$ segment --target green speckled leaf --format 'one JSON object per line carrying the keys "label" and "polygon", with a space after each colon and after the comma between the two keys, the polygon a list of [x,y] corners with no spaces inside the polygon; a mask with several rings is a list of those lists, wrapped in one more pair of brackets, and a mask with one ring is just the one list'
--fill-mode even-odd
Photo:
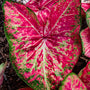
{"label": "green speckled leaf", "polygon": [[85,27],[85,29],[81,31],[80,35],[82,40],[83,52],[84,55],[90,58],[90,30],[88,26],[86,29]]}
{"label": "green speckled leaf", "polygon": [[[37,4],[37,0],[32,1],[32,0],[28,3],[30,4],[30,2],[34,4],[34,6],[31,5],[32,8],[28,8],[24,5],[13,2],[10,2],[6,1],[4,5],[4,9],[5,13],[4,12],[5,18],[5,31],[7,39],[9,43],[11,61],[18,75],[32,88],[36,90],[45,90],[56,89],[65,76],[71,72],[74,66],[77,62],[80,54],[81,54],[81,43],[79,35],[80,25],[80,12],[79,14],[80,1],[78,0],[64,0],[57,2],[54,0],[47,1],[49,0],[45,0],[39,1]],[[34,8],[36,10],[38,7],[38,10],[34,12]],[[48,4],[49,2],[50,6]],[[38,6],[42,5],[41,6],[41,7]]]}
{"label": "green speckled leaf", "polygon": [[79,77],[83,82],[86,86],[87,88],[87,90],[90,90],[90,61],[89,61],[86,66],[86,67],[82,69],[79,73]]}
{"label": "green speckled leaf", "polygon": [[84,84],[79,78],[76,74],[72,73],[70,73],[70,74],[66,76],[64,80],[63,79],[62,84],[59,89],[60,90],[87,90],[86,86]]}

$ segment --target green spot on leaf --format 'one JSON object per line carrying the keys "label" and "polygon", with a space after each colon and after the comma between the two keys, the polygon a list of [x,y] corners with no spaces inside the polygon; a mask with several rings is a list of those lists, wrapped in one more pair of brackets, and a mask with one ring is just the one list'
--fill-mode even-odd
{"label": "green spot on leaf", "polygon": [[72,59],[72,56],[70,56],[70,59]]}
{"label": "green spot on leaf", "polygon": [[71,63],[69,64],[73,66],[73,63]]}
{"label": "green spot on leaf", "polygon": [[8,22],[11,22],[11,19],[8,19]]}
{"label": "green spot on leaf", "polygon": [[78,48],[74,47],[74,51],[75,50]]}
{"label": "green spot on leaf", "polygon": [[88,72],[88,75],[90,75],[90,72]]}
{"label": "green spot on leaf", "polygon": [[73,67],[69,67],[69,70],[73,69],[71,68]]}
{"label": "green spot on leaf", "polygon": [[64,47],[64,44],[60,44],[60,47]]}
{"label": "green spot on leaf", "polygon": [[15,51],[17,52],[21,51],[19,50],[19,49]]}

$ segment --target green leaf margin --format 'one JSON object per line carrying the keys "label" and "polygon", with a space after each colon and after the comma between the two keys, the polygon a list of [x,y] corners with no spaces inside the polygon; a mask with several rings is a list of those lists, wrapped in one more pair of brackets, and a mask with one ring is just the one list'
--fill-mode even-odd
{"label": "green leaf margin", "polygon": [[[15,66],[15,64],[12,63],[13,60],[17,59],[15,57],[12,57],[11,53],[12,53],[12,49],[13,47],[12,46],[13,46],[13,43],[9,40],[10,39],[10,36],[13,36],[10,34],[8,36],[7,30],[5,25],[5,23],[2,24],[4,25],[4,32],[7,39],[9,45],[9,58],[10,58],[11,63],[15,71],[16,71],[16,74],[20,77],[20,79],[22,79],[26,84],[33,89],[35,87],[35,89],[34,90],[43,90],[44,85],[42,84],[40,85],[40,88],[39,85],[36,84],[40,82],[37,82],[37,80],[34,80],[33,82],[30,83],[28,83],[27,80],[25,80],[24,76],[20,74],[19,74],[19,71],[17,70],[17,67]],[[11,0],[4,0],[3,4],[2,4],[3,14],[5,16],[4,4],[6,3],[6,1],[8,1],[8,2],[14,2],[14,1]],[[4,17],[4,22],[5,22],[5,17]],[[16,3],[16,2],[15,2]],[[23,5],[23,4],[22,5]],[[28,7],[27,7],[28,8]],[[30,9],[29,9],[30,10]],[[35,86],[36,86],[36,87]]]}

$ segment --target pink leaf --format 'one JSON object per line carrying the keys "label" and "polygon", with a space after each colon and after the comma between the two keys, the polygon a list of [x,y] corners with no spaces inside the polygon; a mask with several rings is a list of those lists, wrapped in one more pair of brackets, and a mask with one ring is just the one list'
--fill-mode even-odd
{"label": "pink leaf", "polygon": [[81,36],[83,48],[83,53],[88,57],[90,57],[90,48],[89,50],[90,46],[90,30],[88,26],[86,29],[85,29],[81,32]]}
{"label": "pink leaf", "polygon": [[87,90],[90,90],[90,61],[89,61],[84,69],[83,69],[79,72],[79,76],[80,78],[86,86],[87,88]]}
{"label": "pink leaf", "polygon": [[67,75],[67,77],[65,77],[65,78],[62,83],[62,84],[59,89],[60,90],[87,90],[87,89],[83,82],[79,79],[77,75],[73,73],[69,73],[71,74]]}
{"label": "pink leaf", "polygon": [[[5,21],[6,29],[5,31],[9,44],[11,59],[13,65],[18,74],[28,85],[34,89],[41,90],[43,89],[46,90],[46,88],[49,90],[52,88],[55,89],[60,83],[68,73],[72,72],[72,70],[74,66],[78,60],[79,56],[81,53],[81,47],[79,34],[80,24],[80,20],[79,9],[80,4],[79,0],[63,0],[59,2],[52,6],[51,2],[50,5],[47,6],[50,7],[49,11],[50,10],[48,18],[44,17],[43,18],[45,19],[42,23],[42,17],[38,17],[39,13],[38,16],[35,11],[32,8],[33,6],[29,7],[31,8],[29,10],[26,6],[20,4],[6,1],[5,5],[4,3],[5,17]],[[42,8],[45,4],[47,7],[46,3],[44,1],[42,2],[39,3],[42,5]],[[44,8],[42,11],[43,13],[40,15],[45,16],[43,15],[44,13]],[[38,8],[40,7],[38,6],[37,6]]]}
{"label": "pink leaf", "polygon": [[86,12],[90,7],[90,3],[82,3],[81,6],[84,10]]}
{"label": "pink leaf", "polygon": [[42,25],[45,24],[50,15],[52,6],[59,0],[29,0],[28,4],[27,2],[26,5],[28,7],[33,11],[34,11],[34,12],[36,15],[41,25],[42,23]]}

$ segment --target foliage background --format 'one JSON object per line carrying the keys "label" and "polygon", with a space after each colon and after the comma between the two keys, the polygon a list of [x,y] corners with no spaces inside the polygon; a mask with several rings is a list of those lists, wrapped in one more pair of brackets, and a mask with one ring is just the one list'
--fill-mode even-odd
{"label": "foliage background", "polygon": [[[17,90],[18,88],[27,87],[28,87],[17,75],[12,66],[10,62],[9,55],[9,46],[6,38],[4,32],[4,28],[3,24],[4,20],[4,17],[2,9],[2,4],[4,0],[0,0],[0,64],[5,62],[7,59],[8,64],[6,70],[4,74],[4,81],[1,87],[0,86],[0,90]],[[74,73],[78,74],[79,71],[86,65],[89,58],[88,58],[83,55],[81,55],[76,65],[73,70]],[[82,25],[81,30],[85,28],[86,27],[87,27],[86,21],[84,17],[82,17]]]}

